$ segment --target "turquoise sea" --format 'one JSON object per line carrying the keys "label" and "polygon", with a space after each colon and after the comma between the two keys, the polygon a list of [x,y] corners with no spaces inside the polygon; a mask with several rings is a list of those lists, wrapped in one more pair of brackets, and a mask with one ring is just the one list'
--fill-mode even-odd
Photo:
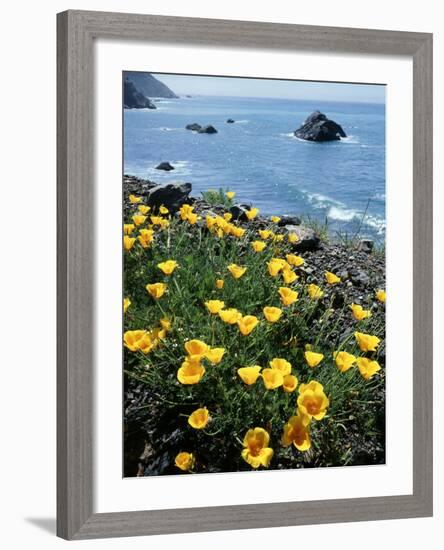
{"label": "turquoise sea", "polygon": [[[385,234],[385,104],[348,103],[265,98],[197,96],[189,98],[155,100],[158,110],[124,110],[124,173],[149,179],[161,183],[184,181],[192,183],[194,196],[210,188],[228,188],[236,192],[236,200],[257,206],[263,214],[293,214],[323,222],[327,217],[330,233],[345,232],[352,235],[357,232],[382,242]],[[294,137],[293,132],[313,110],[319,110],[343,126],[348,138],[337,142],[319,143],[305,142]],[[195,122],[202,125],[213,124],[219,132],[213,135],[199,134],[186,130],[184,125]],[[175,167],[175,171],[165,172],[154,169],[161,161],[168,161]],[[235,124],[226,124],[228,117],[235,120]]]}

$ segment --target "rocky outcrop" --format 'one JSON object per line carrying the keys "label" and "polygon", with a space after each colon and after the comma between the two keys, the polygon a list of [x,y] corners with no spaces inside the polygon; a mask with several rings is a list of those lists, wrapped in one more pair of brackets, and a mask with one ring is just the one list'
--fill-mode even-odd
{"label": "rocky outcrop", "polygon": [[198,132],[201,129],[201,125],[200,125],[196,123],[191,123],[193,124],[187,124],[185,127],[185,129],[192,131]]}
{"label": "rocky outcrop", "polygon": [[296,234],[298,238],[297,242],[292,245],[293,249],[300,252],[302,251],[315,250],[320,247],[320,239],[314,230],[306,226],[302,225],[285,225],[285,230],[289,233]]}
{"label": "rocky outcrop", "polygon": [[213,134],[218,133],[217,129],[214,126],[210,125],[202,126],[196,123],[192,123],[185,126],[185,129],[193,131],[201,134],[204,133],[209,134]]}
{"label": "rocky outcrop", "polygon": [[334,121],[327,118],[327,116],[319,111],[315,111],[307,118],[300,128],[294,131],[294,135],[300,139],[317,142],[334,141],[347,137],[341,126]]}
{"label": "rocky outcrop", "polygon": [[127,109],[142,109],[140,108],[156,109],[156,106],[141,92],[137,89],[133,82],[129,80],[125,79],[124,84],[124,108]]}
{"label": "rocky outcrop", "polygon": [[226,123],[233,124],[231,123],[235,123],[235,120],[230,118],[226,120]]}
{"label": "rocky outcrop", "polygon": [[214,134],[218,133],[217,129],[215,127],[211,125],[206,125],[208,126],[201,127],[198,131],[198,133],[203,134],[201,133],[210,134]]}
{"label": "rocky outcrop", "polygon": [[169,171],[174,170],[174,166],[173,166],[168,162],[162,162],[155,168],[158,170]]}
{"label": "rocky outcrop", "polygon": [[143,72],[134,72],[126,71],[124,74],[126,80],[131,81],[134,85],[145,97],[166,98],[177,98],[178,96],[163,83],[156,78],[151,73]]}
{"label": "rocky outcrop", "polygon": [[187,201],[192,188],[191,183],[184,183],[179,182],[175,183],[171,183],[164,185],[158,185],[149,190],[147,194],[147,204],[155,209],[163,205],[172,213],[178,211],[181,206]]}

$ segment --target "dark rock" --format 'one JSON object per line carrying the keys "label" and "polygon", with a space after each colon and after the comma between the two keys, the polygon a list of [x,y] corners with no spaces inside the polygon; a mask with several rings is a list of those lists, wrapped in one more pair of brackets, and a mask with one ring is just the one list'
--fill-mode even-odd
{"label": "dark rock", "polygon": [[230,118],[226,120],[226,123],[231,123],[229,124],[235,123],[235,120],[234,120]]}
{"label": "dark rock", "polygon": [[187,200],[192,188],[191,183],[168,183],[170,184],[156,186],[148,191],[147,198],[147,204],[155,208],[159,208],[163,204],[172,213],[176,212]]}
{"label": "dark rock", "polygon": [[210,125],[206,125],[208,126],[201,127],[198,131],[198,133],[214,134],[219,132],[217,130],[214,126]]}
{"label": "dark rock", "polygon": [[134,85],[145,97],[168,98],[176,98],[179,97],[162,82],[156,79],[152,74],[144,72],[139,72],[125,71],[125,79],[131,81]]}
{"label": "dark rock", "polygon": [[173,166],[168,162],[161,162],[157,167],[156,165],[156,169],[159,170],[169,171],[174,170],[174,166]]}
{"label": "dark rock", "polygon": [[339,140],[347,136],[341,126],[335,122],[327,118],[327,116],[319,111],[315,111],[307,118],[300,128],[294,131],[294,135],[299,138],[305,140],[310,141],[321,142]]}
{"label": "dark rock", "polygon": [[358,244],[357,248],[361,251],[368,253],[372,253],[374,246],[374,241],[370,239],[361,239]]}
{"label": "dark rock", "polygon": [[370,282],[370,278],[366,272],[359,270],[351,272],[350,273],[350,278],[352,282],[355,286],[368,286]]}
{"label": "dark rock", "polygon": [[201,125],[200,125],[196,123],[192,123],[185,126],[185,129],[198,132],[202,128]]}
{"label": "dark rock", "polygon": [[297,235],[299,240],[296,243],[292,244],[292,248],[296,251],[303,251],[314,250],[319,248],[320,243],[320,239],[312,229],[302,225],[286,225],[285,230],[289,233],[293,233]]}
{"label": "dark rock", "polygon": [[283,227],[289,225],[301,225],[301,219],[295,216],[289,216],[283,215],[278,223],[278,227]]}
{"label": "dark rock", "polygon": [[135,108],[138,109],[145,108],[152,109],[156,109],[156,106],[142,93],[135,87],[134,83],[126,79],[125,78],[124,85],[124,108],[129,109]]}
{"label": "dark rock", "polygon": [[246,213],[249,209],[249,208],[244,205],[241,205],[237,204],[232,206],[229,210],[229,211],[232,215],[232,220],[235,221],[247,221],[248,219]]}

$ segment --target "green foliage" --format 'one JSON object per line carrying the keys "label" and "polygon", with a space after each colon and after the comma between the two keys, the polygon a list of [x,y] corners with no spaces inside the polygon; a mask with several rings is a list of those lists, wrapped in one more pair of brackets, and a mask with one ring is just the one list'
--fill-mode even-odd
{"label": "green foliage", "polygon": [[[146,250],[137,244],[124,255],[124,296],[130,298],[131,304],[125,315],[124,330],[150,330],[159,326],[160,319],[167,318],[171,323],[171,331],[151,353],[133,352],[125,348],[124,361],[127,380],[135,380],[148,390],[148,404],[164,419],[170,433],[180,430],[180,444],[170,450],[173,454],[182,451],[193,452],[197,458],[197,471],[231,471],[252,469],[241,458],[241,441],[249,428],[262,427],[270,433],[270,444],[275,453],[270,467],[326,466],[365,463],[379,460],[383,452],[384,370],[369,381],[364,380],[355,366],[345,373],[339,372],[333,360],[333,351],[341,349],[378,360],[384,366],[384,312],[381,304],[379,313],[359,322],[352,319],[348,304],[334,309],[335,288],[325,284],[322,274],[306,275],[299,269],[300,279],[290,286],[299,292],[299,300],[287,308],[281,304],[278,292],[279,286],[287,286],[280,276],[270,277],[266,263],[273,257],[283,257],[292,250],[287,242],[268,242],[264,252],[255,253],[249,243],[258,238],[250,229],[242,238],[227,236],[219,238],[204,225],[191,225],[179,219],[172,219],[168,228],[156,231],[154,243]],[[286,358],[292,365],[292,374],[296,375],[300,384],[315,380],[322,384],[330,402],[327,416],[321,421],[311,421],[312,448],[306,453],[280,445],[284,424],[296,411],[297,392],[285,393],[282,387],[268,391],[260,378],[252,387],[244,384],[236,372],[240,367],[256,365],[266,368],[274,357]],[[206,373],[200,382],[194,385],[182,385],[177,378],[177,372],[186,356],[184,343],[198,338],[212,347],[223,347],[226,351],[221,363],[213,366],[204,358]],[[255,315],[261,321],[249,336],[242,335],[236,325],[228,325],[207,310],[205,302],[214,299],[223,300],[226,308],[237,308],[244,315]],[[353,334],[354,330],[377,335],[382,341],[377,352],[364,354],[359,351]],[[203,431],[194,430],[187,423],[187,417],[195,408],[207,406],[212,420]],[[319,367],[310,368],[303,357],[307,345],[325,355]],[[145,288],[147,283],[166,282],[168,290],[159,300],[152,299]],[[264,305],[280,307],[285,311],[279,321],[273,324],[266,321],[263,314]],[[164,275],[156,265],[170,259],[176,260],[180,266],[170,275]],[[307,284],[312,282],[322,286],[324,297],[313,301],[307,294]],[[203,195],[209,203],[227,204],[224,192],[209,191]],[[248,267],[245,275],[236,281],[226,268],[232,263]],[[223,289],[215,288],[215,279],[224,279]],[[364,303],[371,304],[374,298],[369,296]]]}
{"label": "green foliage", "polygon": [[228,192],[228,189],[224,189],[220,188],[221,189],[210,189],[206,191],[202,192],[202,196],[205,201],[210,205],[215,206],[221,206],[226,208],[230,208],[233,204],[233,201],[227,197],[226,193]]}

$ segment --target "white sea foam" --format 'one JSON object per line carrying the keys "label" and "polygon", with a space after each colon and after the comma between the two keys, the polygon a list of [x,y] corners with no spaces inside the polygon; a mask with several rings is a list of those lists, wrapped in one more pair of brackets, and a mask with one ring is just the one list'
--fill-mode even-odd
{"label": "white sea foam", "polygon": [[349,222],[353,220],[362,220],[362,224],[371,227],[377,231],[377,233],[382,234],[386,228],[386,224],[385,220],[376,216],[371,215],[351,209],[341,208],[332,206],[327,213],[327,217],[333,220],[345,222]]}
{"label": "white sea foam", "polygon": [[246,119],[244,120],[235,120],[235,124],[248,124],[250,121]]}
{"label": "white sea foam", "polygon": [[344,203],[327,196],[323,195],[319,193],[315,193],[304,191],[303,192],[310,203],[315,208],[320,209],[324,209],[332,206],[341,207],[345,207]]}
{"label": "white sea foam", "polygon": [[359,139],[355,136],[351,134],[344,138],[339,139],[341,140],[339,141],[346,144],[358,144],[360,143]]}
{"label": "white sea foam", "polygon": [[358,212],[352,209],[346,209],[334,206],[329,209],[327,216],[332,219],[340,221],[350,221],[357,217],[358,217]]}
{"label": "white sea foam", "polygon": [[153,128],[153,130],[160,131],[165,131],[169,132],[174,131],[179,131],[184,130],[184,128],[178,127],[160,127],[158,128]]}

